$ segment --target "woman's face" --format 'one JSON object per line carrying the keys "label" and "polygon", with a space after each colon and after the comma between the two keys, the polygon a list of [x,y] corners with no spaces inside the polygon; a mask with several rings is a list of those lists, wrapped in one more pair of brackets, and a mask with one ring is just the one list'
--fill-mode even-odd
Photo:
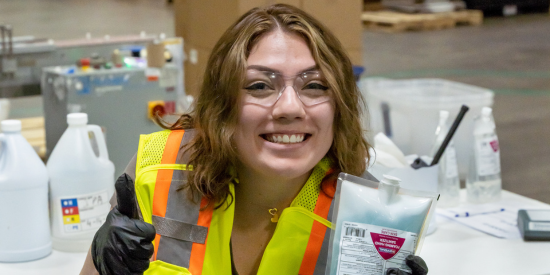
{"label": "woman's face", "polygon": [[[297,81],[292,77],[304,72],[318,71],[315,61],[304,39],[297,35],[280,31],[276,31],[267,34],[253,47],[247,61],[247,77],[239,96],[239,114],[235,140],[241,164],[241,169],[248,169],[248,173],[275,178],[293,179],[307,175],[311,170],[326,154],[330,148],[333,140],[334,105],[332,97],[314,101],[311,97],[321,98],[311,94],[308,102],[305,92],[299,99],[294,86],[301,88],[309,83],[313,83],[312,90],[322,93],[328,85],[320,78],[313,73],[312,80],[302,78]],[[258,102],[269,101],[260,96],[250,97],[251,91],[264,91],[268,86],[262,83],[271,81],[267,75],[273,76],[278,75],[283,85],[277,85],[284,89],[281,95],[273,105],[267,104],[258,104]],[[268,75],[259,72],[269,72]],[[328,89],[325,94],[331,94]],[[249,100],[253,98],[260,101]],[[308,106],[304,105],[303,100]]]}

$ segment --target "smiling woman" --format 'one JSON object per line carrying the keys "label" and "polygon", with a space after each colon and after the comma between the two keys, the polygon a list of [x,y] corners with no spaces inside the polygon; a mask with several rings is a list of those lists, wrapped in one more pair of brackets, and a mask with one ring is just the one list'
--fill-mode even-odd
{"label": "smiling woman", "polygon": [[[362,99],[356,85],[350,61],[338,40],[319,22],[299,9],[278,3],[264,8],[256,8],[245,14],[225,32],[212,51],[194,111],[181,117],[175,124],[166,126],[168,130],[142,136],[135,161],[127,171],[136,184],[126,177],[118,181],[128,189],[117,189],[118,204],[96,236],[91,253],[95,267],[103,274],[142,272],[146,274],[324,274],[331,226],[330,217],[337,175],[341,171],[360,176],[366,168],[369,144],[364,140],[360,122]],[[118,212],[122,205],[132,207],[132,198],[138,202],[140,219],[123,219]],[[135,189],[135,194],[128,199],[120,193]],[[149,223],[153,224],[157,234],[143,233],[151,229]],[[153,238],[154,248],[148,246]]]}

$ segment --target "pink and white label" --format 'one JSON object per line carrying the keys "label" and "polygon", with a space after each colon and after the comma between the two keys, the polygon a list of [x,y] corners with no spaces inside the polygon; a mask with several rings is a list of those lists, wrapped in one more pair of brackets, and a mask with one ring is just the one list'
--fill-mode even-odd
{"label": "pink and white label", "polygon": [[387,235],[370,232],[373,243],[381,257],[385,260],[388,260],[393,257],[398,253],[406,239]]}
{"label": "pink and white label", "polygon": [[499,150],[499,144],[498,140],[494,140],[490,142],[491,147],[495,153]]}
{"label": "pink and white label", "polygon": [[476,161],[477,171],[479,176],[485,176],[494,175],[500,173],[500,158],[499,143],[495,136],[491,136],[475,140],[476,148]]}
{"label": "pink and white label", "polygon": [[386,270],[390,268],[398,268],[407,272],[412,272],[405,263],[405,259],[408,255],[413,254],[417,241],[417,234],[415,233],[367,224],[348,222],[343,222],[340,241],[340,248],[338,260],[338,275],[356,274],[375,275],[380,275],[385,274]]}

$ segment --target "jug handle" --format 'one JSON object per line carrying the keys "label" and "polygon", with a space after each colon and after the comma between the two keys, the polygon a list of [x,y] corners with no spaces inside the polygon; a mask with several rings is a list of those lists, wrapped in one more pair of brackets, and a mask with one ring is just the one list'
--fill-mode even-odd
{"label": "jug handle", "polygon": [[99,158],[107,160],[109,160],[109,158],[105,140],[103,133],[100,127],[96,125],[87,125],[87,130],[93,132],[98,146],[99,154]]}
{"label": "jug handle", "polygon": [[6,140],[5,135],[2,133],[0,133],[0,167],[2,167],[4,163],[4,159],[6,154],[5,154]]}

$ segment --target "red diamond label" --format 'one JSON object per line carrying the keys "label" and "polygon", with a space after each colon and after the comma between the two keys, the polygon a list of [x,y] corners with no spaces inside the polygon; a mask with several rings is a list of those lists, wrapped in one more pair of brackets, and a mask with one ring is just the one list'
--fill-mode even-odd
{"label": "red diamond label", "polygon": [[401,248],[406,238],[401,238],[393,236],[370,232],[375,247],[379,254],[384,260],[388,260],[397,254]]}

